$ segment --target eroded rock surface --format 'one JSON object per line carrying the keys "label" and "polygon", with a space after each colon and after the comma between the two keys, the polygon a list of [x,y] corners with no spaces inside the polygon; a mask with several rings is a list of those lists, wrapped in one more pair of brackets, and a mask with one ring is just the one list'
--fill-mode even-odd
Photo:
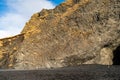
{"label": "eroded rock surface", "polygon": [[0,40],[0,68],[13,68],[14,65],[16,61],[15,56],[16,56],[15,52],[18,50],[22,43],[24,39],[24,35],[22,34],[12,37],[1,39]]}
{"label": "eroded rock surface", "polygon": [[[70,66],[78,66],[82,64],[95,64],[112,65],[113,63],[113,59],[114,57],[113,52],[119,45],[120,47],[120,1],[118,0],[67,0],[67,1],[61,4],[54,9],[48,10],[44,9],[40,12],[37,13],[32,16],[29,22],[27,22],[23,30],[19,36],[15,36],[16,39],[10,38],[11,39],[11,43],[7,45],[3,45],[3,41],[9,40],[10,39],[6,39],[0,40],[0,53],[2,56],[5,52],[1,50],[4,49],[8,52],[1,58],[0,64],[1,68],[6,68],[25,69],[29,69],[50,68],[54,68]],[[12,62],[8,61],[10,60],[2,61],[6,58],[6,54],[9,54],[9,55],[8,59],[12,59],[10,57],[11,53],[13,55]],[[7,61],[8,64],[5,64],[6,62]],[[9,67],[10,64],[11,67]]]}

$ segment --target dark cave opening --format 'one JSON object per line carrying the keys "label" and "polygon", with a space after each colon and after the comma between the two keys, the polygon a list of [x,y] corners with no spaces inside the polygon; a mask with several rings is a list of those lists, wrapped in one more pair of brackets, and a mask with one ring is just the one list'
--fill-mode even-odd
{"label": "dark cave opening", "polygon": [[120,46],[118,46],[113,52],[113,57],[114,55],[113,60],[113,65],[120,65]]}

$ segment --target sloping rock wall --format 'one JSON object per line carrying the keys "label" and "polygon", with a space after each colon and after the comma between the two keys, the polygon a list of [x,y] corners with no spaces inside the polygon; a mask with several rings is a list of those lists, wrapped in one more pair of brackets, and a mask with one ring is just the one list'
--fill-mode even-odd
{"label": "sloping rock wall", "polygon": [[[17,51],[13,52],[13,50],[8,49],[8,54],[11,50],[13,55],[14,54],[15,61],[12,67],[12,68],[19,69],[29,69],[50,68],[54,68],[70,66],[78,66],[82,64],[93,64],[112,65],[113,63],[113,59],[114,57],[113,52],[119,45],[120,47],[120,1],[118,0],[67,0],[67,1],[61,4],[54,9],[48,10],[44,9],[40,12],[37,13],[32,16],[29,22],[27,22],[22,32],[21,31],[22,36],[22,40],[18,38],[20,41],[14,43],[17,43],[17,45],[12,43],[13,45],[12,49],[13,48],[18,45]],[[8,46],[3,46],[6,47]]]}

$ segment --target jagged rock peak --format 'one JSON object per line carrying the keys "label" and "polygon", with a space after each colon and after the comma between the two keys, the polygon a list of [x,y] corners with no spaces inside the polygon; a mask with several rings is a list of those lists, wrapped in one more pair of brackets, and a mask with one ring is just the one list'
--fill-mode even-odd
{"label": "jagged rock peak", "polygon": [[[68,15],[68,12],[71,12],[75,10],[80,6],[84,5],[90,1],[91,0],[67,0],[67,1],[61,4],[56,7],[54,8],[56,9],[49,9],[51,10],[44,9],[40,12],[37,13],[32,16],[30,21],[27,23],[26,24],[26,25],[23,30],[22,33],[30,32],[34,31],[35,27],[31,26],[29,26],[29,22],[32,22],[32,20],[40,19],[41,21],[41,25],[43,21],[44,23],[45,21],[50,19],[53,17],[51,16],[55,17],[59,17],[63,15],[63,16]],[[49,18],[50,16],[51,18]]]}

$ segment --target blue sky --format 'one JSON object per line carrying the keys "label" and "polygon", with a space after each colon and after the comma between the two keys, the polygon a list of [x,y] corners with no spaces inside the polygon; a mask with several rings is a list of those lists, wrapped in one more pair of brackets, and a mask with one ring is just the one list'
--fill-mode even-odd
{"label": "blue sky", "polygon": [[0,3],[0,17],[7,9],[7,5],[6,5],[4,0],[1,0]]}
{"label": "blue sky", "polygon": [[64,0],[48,0],[50,1],[57,5],[60,4],[60,3],[66,1]]}
{"label": "blue sky", "polygon": [[65,1],[66,0],[0,0],[0,38],[8,37],[13,36],[20,33],[23,28],[25,24],[35,12],[39,12],[40,11],[44,8],[47,9],[51,9],[55,7],[57,5]]}

